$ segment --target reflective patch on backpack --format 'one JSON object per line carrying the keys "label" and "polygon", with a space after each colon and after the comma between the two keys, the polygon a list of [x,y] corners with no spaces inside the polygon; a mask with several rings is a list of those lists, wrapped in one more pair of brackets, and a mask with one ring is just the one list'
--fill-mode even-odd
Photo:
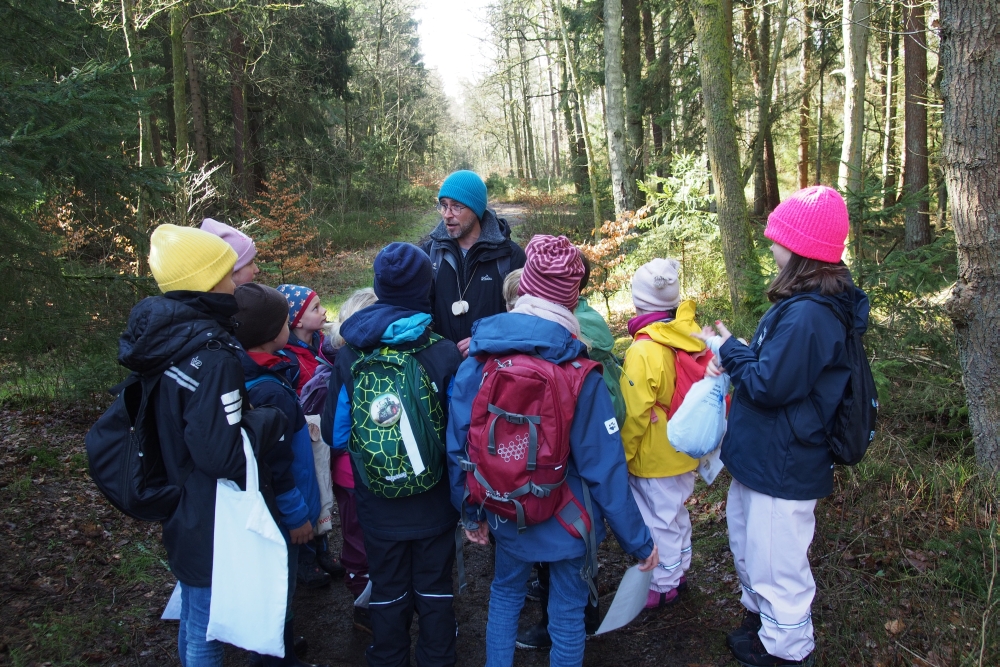
{"label": "reflective patch on backpack", "polygon": [[603,423],[609,435],[619,432],[619,426],[617,422],[616,418],[613,417]]}

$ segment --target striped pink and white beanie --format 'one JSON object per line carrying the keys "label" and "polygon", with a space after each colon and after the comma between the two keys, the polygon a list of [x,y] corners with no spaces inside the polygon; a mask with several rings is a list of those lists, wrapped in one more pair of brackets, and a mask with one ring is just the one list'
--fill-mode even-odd
{"label": "striped pink and white beanie", "polygon": [[519,282],[518,291],[519,296],[529,295],[563,306],[572,311],[576,308],[579,298],[579,286],[585,271],[579,250],[564,236],[535,235],[526,246],[525,251],[527,259]]}

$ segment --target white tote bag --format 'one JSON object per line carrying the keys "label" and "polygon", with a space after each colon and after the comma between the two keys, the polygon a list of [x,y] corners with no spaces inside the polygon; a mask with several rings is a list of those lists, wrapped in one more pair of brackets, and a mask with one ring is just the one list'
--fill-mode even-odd
{"label": "white tote bag", "polygon": [[314,527],[314,535],[319,536],[332,531],[332,511],[334,498],[332,488],[331,461],[331,453],[330,448],[321,438],[321,415],[305,415],[310,434],[320,498],[320,514]]}
{"label": "white tote bag", "polygon": [[259,490],[258,468],[247,434],[241,429],[246,460],[246,492],[229,480],[219,479],[217,483],[211,601],[207,636],[207,640],[217,640],[262,654],[284,657],[283,635],[286,611],[288,586],[288,557],[286,543]]}

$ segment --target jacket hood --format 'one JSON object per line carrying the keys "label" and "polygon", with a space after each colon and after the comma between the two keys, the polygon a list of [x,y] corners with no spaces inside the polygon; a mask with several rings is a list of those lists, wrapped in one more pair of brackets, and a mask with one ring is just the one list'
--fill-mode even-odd
{"label": "jacket hood", "polygon": [[[859,288],[853,286],[847,290],[834,295],[823,295],[816,292],[811,293],[811,297],[829,303],[847,319],[853,319],[854,326],[860,334],[864,334],[867,330],[870,311],[870,304],[867,294]],[[794,295],[788,298],[795,298]]]}
{"label": "jacket hood", "polygon": [[232,335],[232,317],[239,310],[235,298],[231,295],[196,292],[172,292],[167,295],[144,298],[132,309],[126,329],[120,337],[118,362],[129,370],[145,374],[163,372],[172,364],[197,352],[214,340],[237,350],[241,348]]}
{"label": "jacket hood", "polygon": [[523,353],[537,355],[546,360],[557,364],[572,360],[587,354],[586,345],[572,336],[565,327],[539,317],[517,313],[502,313],[497,315],[481,319],[472,326],[472,338],[469,349],[469,356],[515,353]]}
{"label": "jacket hood", "polygon": [[358,349],[369,349],[381,345],[383,335],[392,323],[419,314],[417,311],[381,303],[376,303],[358,311],[342,323],[339,333],[345,342]]}
{"label": "jacket hood", "polygon": [[297,374],[298,370],[298,366],[296,362],[288,357],[284,350],[279,350],[274,354],[275,362],[267,366],[261,365],[246,352],[242,350],[239,356],[246,381],[250,381],[265,373],[277,375],[287,378],[291,374]]}
{"label": "jacket hood", "polygon": [[616,341],[611,334],[602,316],[590,306],[586,299],[581,296],[574,314],[581,325],[582,337],[587,339],[592,349],[607,353],[612,353]]}
{"label": "jacket hood", "polygon": [[[510,227],[505,219],[498,218],[492,210],[487,208],[480,222],[481,232],[476,244],[499,245],[510,237]],[[435,241],[448,241],[453,240],[448,234],[443,219],[430,234],[430,238]]]}
{"label": "jacket hood", "polygon": [[696,308],[694,301],[686,300],[677,307],[675,319],[666,322],[660,321],[649,324],[638,332],[648,335],[651,339],[660,344],[689,352],[699,352],[705,349],[704,343],[690,334],[701,333],[701,327],[694,321]]}

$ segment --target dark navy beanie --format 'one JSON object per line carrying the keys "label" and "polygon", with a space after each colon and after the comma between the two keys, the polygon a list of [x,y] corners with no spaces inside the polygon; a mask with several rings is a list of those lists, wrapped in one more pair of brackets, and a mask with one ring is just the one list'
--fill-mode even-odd
{"label": "dark navy beanie", "polygon": [[374,267],[374,291],[380,303],[398,306],[425,313],[431,313],[430,293],[433,277],[430,259],[424,251],[415,245],[408,243],[394,242],[382,249],[375,258]]}
{"label": "dark navy beanie", "polygon": [[487,207],[487,188],[481,177],[473,171],[461,170],[452,173],[444,181],[438,194],[438,199],[447,197],[470,208],[481,221]]}

